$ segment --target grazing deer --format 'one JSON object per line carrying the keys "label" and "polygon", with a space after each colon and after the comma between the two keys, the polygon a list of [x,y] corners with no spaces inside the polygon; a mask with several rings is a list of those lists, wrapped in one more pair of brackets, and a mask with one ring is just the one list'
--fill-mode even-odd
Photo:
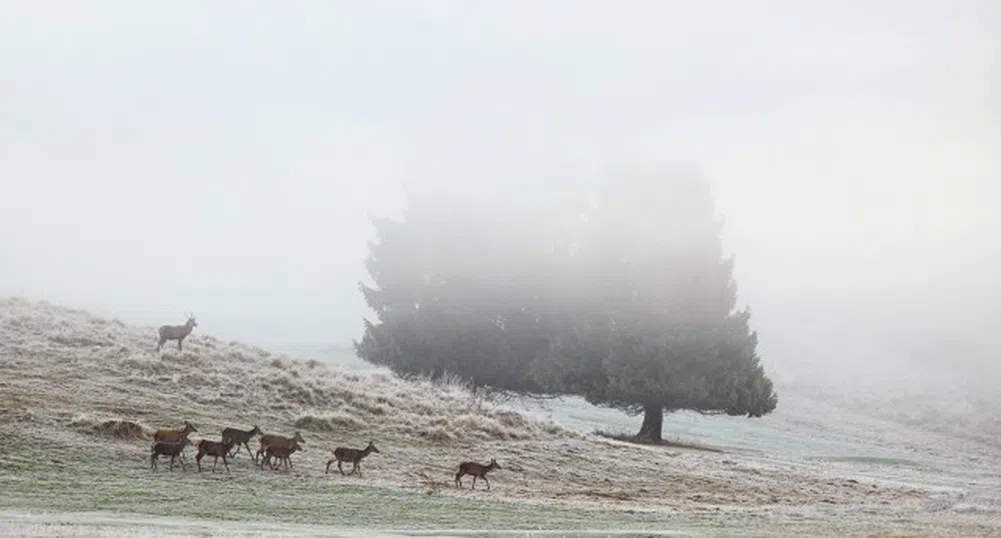
{"label": "grazing deer", "polygon": [[222,432],[222,442],[232,441],[235,449],[230,455],[232,457],[239,453],[239,449],[241,445],[245,447],[250,456],[254,457],[253,453],[249,447],[248,443],[255,435],[263,434],[256,424],[255,424],[252,429],[248,431],[227,427]]}
{"label": "grazing deer", "polygon": [[183,439],[187,439],[190,433],[199,431],[189,422],[184,420],[184,427],[182,430],[164,429],[156,430],[153,434],[153,442],[178,442]]}
{"label": "grazing deer", "polygon": [[488,465],[484,465],[474,462],[462,462],[459,466],[458,471],[455,477],[455,482],[458,488],[461,488],[461,478],[467,474],[473,476],[472,489],[475,489],[475,483],[477,478],[481,478],[486,482],[488,491],[490,487],[486,474],[495,469],[501,469],[501,467],[493,458]]}
{"label": "grazing deer", "polygon": [[175,461],[175,459],[179,460],[183,471],[186,470],[184,462],[180,457],[186,445],[190,445],[191,441],[187,437],[183,437],[178,441],[174,442],[164,441],[155,441],[151,443],[151,468],[154,469],[157,467],[157,462],[160,455],[171,456],[170,470],[172,471]]}
{"label": "grazing deer", "polygon": [[198,326],[194,316],[190,314],[186,314],[187,320],[185,324],[177,326],[165,325],[159,327],[158,330],[159,339],[156,351],[160,351],[164,343],[170,340],[177,340],[178,350],[182,350],[182,342],[192,331],[194,327]]}
{"label": "grazing deer", "polygon": [[206,455],[214,456],[214,462],[212,472],[215,472],[218,459],[221,457],[224,463],[225,468],[228,474],[229,470],[227,460],[227,455],[233,447],[233,440],[220,442],[201,440],[196,443],[197,450],[196,461],[198,467],[198,471],[201,472],[200,460]]}
{"label": "grazing deer", "polygon": [[291,446],[282,446],[268,445],[265,449],[265,454],[260,463],[260,467],[263,471],[264,464],[270,461],[273,456],[277,460],[270,465],[273,471],[282,463],[285,464],[286,469],[290,468],[294,469],[290,458],[291,454],[302,449],[296,440]]}
{"label": "grazing deer", "polygon": [[[305,441],[297,430],[291,438],[272,434],[263,434],[260,438],[260,448],[254,457],[256,464],[261,456],[265,454],[269,446],[273,446],[280,449],[283,447],[290,447],[294,444],[305,444]],[[305,450],[300,447],[299,450]]]}
{"label": "grazing deer", "polygon": [[373,452],[380,453],[371,440],[365,449],[356,449],[341,447],[331,446],[330,450],[335,457],[327,461],[325,474],[329,473],[330,464],[336,461],[337,466],[342,475],[345,474],[342,468],[342,462],[346,461],[353,464],[352,470],[349,474],[357,472],[360,478],[361,474],[360,465],[361,460]]}

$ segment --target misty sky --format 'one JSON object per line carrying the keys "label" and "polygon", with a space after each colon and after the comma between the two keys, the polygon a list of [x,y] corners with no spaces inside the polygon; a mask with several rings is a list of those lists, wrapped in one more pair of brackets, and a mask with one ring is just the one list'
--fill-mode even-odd
{"label": "misty sky", "polygon": [[238,1],[123,2],[0,1],[0,294],[42,298],[146,324],[181,323],[185,309],[198,314],[199,332],[254,342],[345,342],[359,335],[366,308],[357,289],[370,232],[368,214],[393,214],[403,203],[403,185],[474,189],[479,182],[539,183],[551,178],[594,177],[622,167],[695,162],[713,182],[720,211],[726,214],[725,244],[736,253],[741,303],[751,304],[766,364],[873,362],[889,356],[936,362],[975,356],[993,360],[999,309],[1001,166],[1001,2],[983,1],[692,2],[644,1]]}

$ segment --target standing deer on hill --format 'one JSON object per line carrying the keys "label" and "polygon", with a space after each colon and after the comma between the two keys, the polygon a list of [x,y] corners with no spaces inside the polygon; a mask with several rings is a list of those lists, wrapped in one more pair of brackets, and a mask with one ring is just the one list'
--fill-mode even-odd
{"label": "standing deer on hill", "polygon": [[337,466],[342,475],[345,474],[342,468],[342,462],[346,461],[353,464],[352,470],[349,474],[358,473],[359,477],[361,476],[360,461],[373,452],[378,453],[380,452],[375,446],[372,440],[365,449],[356,449],[331,446],[330,450],[335,457],[327,461],[325,474],[329,473],[330,464],[336,461]]}
{"label": "standing deer on hill", "polygon": [[160,351],[164,343],[170,340],[177,340],[178,350],[182,351],[182,341],[192,332],[193,328],[198,326],[193,314],[186,314],[187,320],[185,324],[176,326],[168,325],[163,325],[158,328],[158,333],[159,339],[156,351]]}
{"label": "standing deer on hill", "polygon": [[484,465],[474,462],[462,462],[459,466],[458,471],[455,477],[455,482],[458,488],[461,488],[461,478],[467,474],[473,476],[472,489],[475,489],[475,483],[477,478],[481,478],[486,482],[488,491],[490,489],[490,485],[486,475],[490,471],[496,469],[501,469],[500,465],[493,458],[488,465]]}

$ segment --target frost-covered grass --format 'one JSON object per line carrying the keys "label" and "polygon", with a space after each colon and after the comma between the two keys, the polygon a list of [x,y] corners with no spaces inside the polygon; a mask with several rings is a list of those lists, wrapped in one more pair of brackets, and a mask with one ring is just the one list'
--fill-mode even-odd
{"label": "frost-covered grass", "polygon": [[[197,328],[180,353],[173,347],[155,353],[155,328],[135,326],[48,304],[11,299],[0,301],[0,535],[29,527],[44,535],[62,518],[100,534],[105,528],[140,532],[132,522],[145,520],[182,533],[310,534],[318,527],[330,532],[483,530],[635,531],[776,535],[983,534],[1001,529],[989,499],[972,501],[964,488],[860,472],[856,461],[791,461],[672,447],[640,446],[585,434],[476,399],[460,382],[404,381],[387,372],[346,370],[213,338],[204,327]],[[218,439],[223,428],[260,426],[266,433],[303,433],[306,451],[293,455],[294,472],[258,470],[244,451],[229,463],[233,473],[194,471],[194,450],[187,451],[188,471],[149,470],[148,436],[155,428],[180,427],[186,419],[198,428],[192,439]],[[382,451],[363,460],[364,477],[323,474],[331,444],[362,448],[371,439]],[[491,491],[454,488],[453,479],[459,461],[497,459],[504,469],[490,473]],[[862,461],[867,468],[885,462]]]}

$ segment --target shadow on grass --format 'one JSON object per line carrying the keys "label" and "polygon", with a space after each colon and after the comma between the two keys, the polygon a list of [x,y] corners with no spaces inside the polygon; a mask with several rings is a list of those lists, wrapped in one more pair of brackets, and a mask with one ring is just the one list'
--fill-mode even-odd
{"label": "shadow on grass", "polygon": [[646,445],[659,446],[697,450],[718,453],[723,453],[723,450],[716,448],[685,441],[664,439],[656,441],[647,438],[629,434],[608,432],[600,430],[594,430],[594,434],[599,436],[624,442]]}

